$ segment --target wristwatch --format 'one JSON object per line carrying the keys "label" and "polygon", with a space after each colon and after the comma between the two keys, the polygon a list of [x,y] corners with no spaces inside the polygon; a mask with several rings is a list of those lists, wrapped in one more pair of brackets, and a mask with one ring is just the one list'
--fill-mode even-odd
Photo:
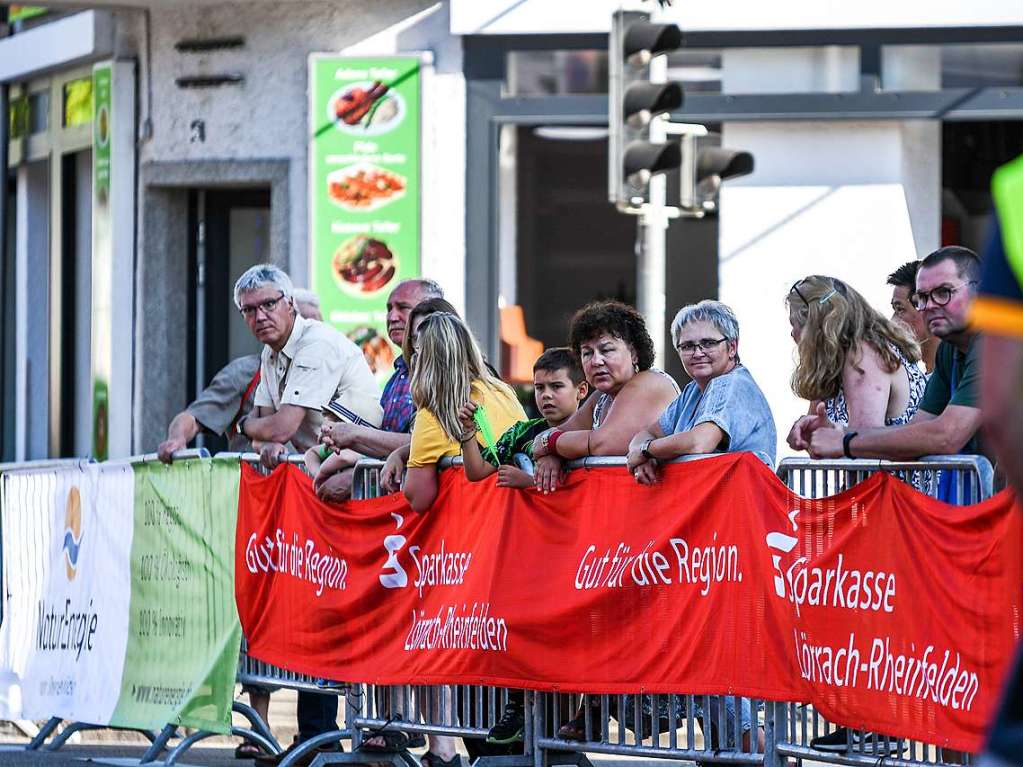
{"label": "wristwatch", "polygon": [[850,444],[853,438],[855,438],[859,433],[855,431],[845,433],[842,442],[844,456],[851,459],[856,457],[851,453]]}
{"label": "wristwatch", "polygon": [[235,430],[238,435],[245,436],[244,428],[246,421],[250,418],[249,413],[239,418],[235,426]]}
{"label": "wristwatch", "polygon": [[540,436],[540,445],[542,450],[545,454],[549,452],[548,447],[549,445],[550,435],[553,430],[554,429],[543,432]]}
{"label": "wristwatch", "polygon": [[652,437],[651,439],[646,440],[641,446],[640,450],[642,455],[649,460],[656,460],[654,456],[650,453],[649,448],[653,441]]}

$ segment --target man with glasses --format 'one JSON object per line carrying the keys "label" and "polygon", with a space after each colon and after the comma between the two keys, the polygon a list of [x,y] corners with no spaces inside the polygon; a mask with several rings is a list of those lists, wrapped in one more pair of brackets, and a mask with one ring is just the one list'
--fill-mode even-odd
{"label": "man with glasses", "polygon": [[867,429],[842,428],[828,421],[821,408],[815,421],[805,429],[811,432],[809,453],[816,458],[858,457],[909,460],[926,455],[966,453],[975,455],[983,452],[977,436],[982,421],[978,398],[979,373],[978,334],[968,323],[968,313],[980,276],[980,260],[971,249],[950,245],[933,252],[922,261],[916,280],[916,289],[911,298],[915,307],[923,316],[930,332],[941,340],[937,351],[934,372],[929,381],[919,409],[911,421],[904,426]]}
{"label": "man with glasses", "polygon": [[[261,355],[259,384],[256,390],[254,412],[237,420],[236,432],[261,445],[262,463],[272,469],[286,452],[304,452],[316,444],[323,417],[321,408],[333,399],[338,399],[349,409],[368,422],[379,426],[382,416],[377,385],[361,350],[341,333],[319,321],[304,319],[296,310],[292,283],[287,274],[273,264],[261,264],[248,269],[235,284],[234,301],[254,336],[265,345]],[[315,736],[336,729],[337,695],[298,692],[298,736],[291,748]],[[259,764],[277,764],[286,753],[259,758]],[[314,749],[302,763],[309,764],[317,754]]]}
{"label": "man with glasses", "polygon": [[[253,411],[256,388],[259,382],[260,354],[250,354],[232,360],[214,376],[210,383],[187,408],[176,415],[169,425],[167,439],[158,446],[158,456],[161,461],[171,464],[175,452],[184,449],[204,429],[227,438],[230,451],[245,452],[251,448],[251,441],[237,432],[235,425],[238,420]],[[294,293],[299,314],[306,319],[322,320],[318,297],[312,291],[296,289]]]}
{"label": "man with glasses", "polygon": [[369,423],[379,426],[382,416],[376,382],[360,349],[339,332],[321,322],[304,319],[295,309],[291,279],[275,265],[265,264],[252,267],[239,278],[234,289],[235,303],[255,337],[265,345],[261,358],[261,379],[255,394],[255,413],[237,421],[236,432],[261,445],[263,464],[272,469],[291,444],[292,452],[303,452],[318,443],[319,429],[323,419],[321,408],[333,399],[338,399],[350,410]]}

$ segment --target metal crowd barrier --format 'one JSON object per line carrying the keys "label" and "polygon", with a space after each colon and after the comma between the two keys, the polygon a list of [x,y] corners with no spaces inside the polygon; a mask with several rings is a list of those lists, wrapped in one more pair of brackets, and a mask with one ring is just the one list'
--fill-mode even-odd
{"label": "metal crowd barrier", "polygon": [[945,492],[953,496],[957,505],[977,503],[990,497],[993,492],[993,469],[988,459],[978,455],[939,455],[923,457],[916,461],[899,462],[873,459],[836,459],[818,460],[802,457],[793,457],[782,459],[777,471],[779,478],[791,489],[806,498],[815,498],[839,493],[878,472],[887,472],[912,485],[922,492],[933,497],[940,497],[944,478]]}
{"label": "metal crowd barrier", "polygon": [[[338,695],[343,698],[344,727],[305,742],[280,763],[289,767],[318,745],[349,739],[349,753],[319,753],[314,763],[388,762],[399,767],[415,766],[407,752],[392,754],[359,752],[361,742],[384,730],[482,740],[500,718],[512,695],[521,694],[524,718],[522,754],[482,755],[483,767],[544,767],[551,764],[587,764],[587,754],[692,760],[700,763],[745,764],[781,767],[786,756],[831,764],[869,767],[886,758],[902,767],[968,764],[970,756],[921,743],[848,730],[843,752],[826,752],[811,747],[812,740],[837,730],[808,706],[728,696],[688,695],[576,695],[568,693],[540,693],[476,686],[378,686],[320,680],[266,664],[249,656],[243,643],[237,682]],[[940,474],[948,473],[960,499],[982,500],[992,494],[992,470],[986,459],[969,456],[938,456],[905,463],[865,460],[815,461],[795,457],[782,461],[777,474],[792,490],[809,499],[839,492],[881,470],[938,493]],[[232,733],[277,754],[281,750],[266,724],[251,707],[235,702],[234,710],[249,720],[250,728],[232,727]],[[351,496],[356,499],[380,497],[381,460],[364,459],[355,466]],[[153,761],[166,747],[178,728],[168,724],[160,733],[142,732],[153,743],[140,762]],[[569,470],[623,468],[625,457],[591,457],[568,463]],[[183,738],[166,757],[165,764],[172,767],[193,744],[214,734],[200,731]],[[72,733],[92,726],[72,722],[46,749],[58,749]],[[62,721],[53,718],[28,747],[38,749]],[[58,462],[1,466],[6,472],[58,467]],[[257,454],[220,453],[218,457],[232,458],[255,465],[264,474]],[[176,453],[175,460],[205,457],[205,451]],[[442,460],[441,469],[461,465],[460,458]],[[133,463],[157,460],[154,453],[128,460]],[[302,466],[302,455],[290,455],[285,460]],[[582,725],[571,732],[564,728],[574,719]],[[699,455],[676,459],[680,462],[710,457]],[[529,471],[528,459],[518,464]]]}
{"label": "metal crowd barrier", "polygon": [[[764,765],[774,767],[774,704],[752,699],[730,696],[676,694],[672,695],[579,695],[559,693],[538,693],[534,712],[536,739],[537,766],[553,763],[587,763],[587,754],[694,761],[700,763]],[[622,469],[628,464],[623,456],[592,456],[568,462],[568,470]],[[701,454],[680,457],[668,463],[684,463],[714,456]]]}
{"label": "metal crowd barrier", "polygon": [[[801,457],[786,458],[779,464],[777,475],[788,487],[802,497],[811,499],[832,495],[850,488],[878,472],[890,473],[928,495],[937,498],[948,492],[960,505],[981,502],[993,494],[993,469],[986,457],[970,455],[925,456],[917,461],[900,462],[868,459],[845,459],[817,460]],[[775,717],[779,733],[776,749],[779,755],[831,764],[869,767],[883,760],[905,767],[917,765],[971,764],[971,755],[919,742],[837,726],[826,721],[810,705],[777,703]],[[820,739],[831,739],[829,752],[811,744]]]}

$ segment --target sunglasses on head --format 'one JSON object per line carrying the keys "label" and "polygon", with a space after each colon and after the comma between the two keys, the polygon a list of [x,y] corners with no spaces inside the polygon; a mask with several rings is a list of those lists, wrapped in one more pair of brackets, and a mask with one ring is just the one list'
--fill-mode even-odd
{"label": "sunglasses on head", "polygon": [[[832,285],[832,289],[815,301],[819,305],[823,305],[835,295],[839,293],[845,297],[846,293],[844,284],[840,280],[831,279]],[[794,292],[807,308],[810,308],[810,303],[798,288],[809,278],[803,278],[794,283],[790,289],[789,294]]]}

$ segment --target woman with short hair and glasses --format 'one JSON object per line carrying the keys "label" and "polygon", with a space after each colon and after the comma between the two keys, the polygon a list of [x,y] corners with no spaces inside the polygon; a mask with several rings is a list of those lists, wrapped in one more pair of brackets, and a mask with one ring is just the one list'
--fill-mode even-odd
{"label": "woman with short hair and glasses", "polygon": [[798,396],[811,402],[810,412],[796,421],[786,440],[794,450],[806,450],[809,446],[807,430],[826,416],[832,422],[843,426],[864,427],[896,426],[908,423],[919,407],[926,384],[926,375],[919,365],[922,353],[907,327],[882,316],[859,293],[842,281],[828,276],[811,275],[794,284],[786,297],[792,336],[797,345],[798,361],[791,380],[792,391]]}
{"label": "woman with short hair and glasses", "polygon": [[657,482],[657,463],[686,455],[725,452],[749,451],[773,468],[775,460],[777,436],[773,416],[766,398],[748,370],[741,364],[738,353],[739,328],[734,312],[726,305],[717,301],[706,300],[680,308],[671,326],[672,339],[687,374],[693,379],[657,420],[635,436],[630,445],[628,464],[637,481],[647,485]]}

